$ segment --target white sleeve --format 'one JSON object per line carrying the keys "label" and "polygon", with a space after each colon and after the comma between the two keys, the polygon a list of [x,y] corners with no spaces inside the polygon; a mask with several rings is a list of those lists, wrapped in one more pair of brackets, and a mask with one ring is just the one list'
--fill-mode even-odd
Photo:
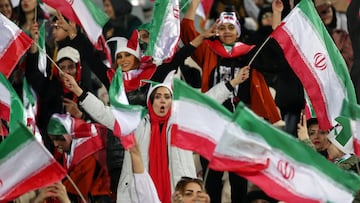
{"label": "white sleeve", "polygon": [[221,104],[222,103],[230,97],[232,96],[232,92],[228,90],[228,89],[225,84],[225,81],[222,81],[214,86],[204,94],[212,98]]}
{"label": "white sleeve", "polygon": [[145,203],[143,202],[150,203],[161,203],[158,196],[155,186],[149,174],[145,170],[145,172],[141,174],[137,173],[138,174],[133,173],[134,179],[134,183],[135,191],[137,198],[132,198],[132,202],[135,203]]}
{"label": "white sleeve", "polygon": [[94,95],[87,91],[87,95],[83,101],[79,103],[82,108],[96,121],[102,124],[108,128],[108,129],[113,130],[114,126],[115,118],[109,106],[105,106],[101,100],[100,100]]}

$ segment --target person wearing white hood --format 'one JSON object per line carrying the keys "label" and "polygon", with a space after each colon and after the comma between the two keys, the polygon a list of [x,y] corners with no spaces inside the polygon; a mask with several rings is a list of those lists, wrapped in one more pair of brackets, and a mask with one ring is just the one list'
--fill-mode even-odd
{"label": "person wearing white hood", "polygon": [[[192,152],[170,146],[170,136],[168,122],[171,113],[172,95],[171,83],[160,83],[150,88],[147,98],[147,103],[149,114],[145,116],[138,127],[135,131],[135,136],[142,153],[142,159],[146,169],[153,180],[161,202],[165,203],[171,201],[171,195],[176,184],[183,176],[192,177],[196,177],[196,172]],[[102,102],[89,92],[84,92],[73,79],[64,73],[64,84],[79,97],[80,104],[95,120],[113,130],[115,118],[108,106],[104,106]],[[126,150],[124,161],[117,192],[117,202],[139,202],[137,199],[137,193],[134,186],[134,175],[132,169],[130,154]],[[232,91],[235,86],[243,82],[249,78],[249,68],[244,68],[235,78],[227,82],[222,82],[210,89],[206,94],[218,101],[220,103],[232,95]]]}

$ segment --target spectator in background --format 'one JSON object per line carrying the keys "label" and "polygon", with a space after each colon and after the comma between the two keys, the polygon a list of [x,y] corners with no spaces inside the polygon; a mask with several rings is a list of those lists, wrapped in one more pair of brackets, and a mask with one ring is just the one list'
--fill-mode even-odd
{"label": "spectator in background", "polygon": [[110,20],[104,25],[103,30],[103,34],[107,40],[113,37],[124,37],[129,39],[132,33],[138,26],[142,24],[141,20],[138,17],[131,14],[132,10],[132,4],[127,0],[103,0],[104,8],[105,13],[109,16]]}
{"label": "spectator in background", "polygon": [[16,16],[11,0],[0,0],[0,13],[1,13],[6,17],[11,20],[14,21],[16,20]]}

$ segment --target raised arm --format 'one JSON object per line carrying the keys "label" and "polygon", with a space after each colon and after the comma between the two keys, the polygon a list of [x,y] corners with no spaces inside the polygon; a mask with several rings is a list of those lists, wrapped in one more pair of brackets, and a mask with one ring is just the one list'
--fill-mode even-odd
{"label": "raised arm", "polygon": [[191,1],[190,5],[184,16],[184,18],[194,20],[195,18],[197,8],[200,3],[200,0],[188,0]]}
{"label": "raised arm", "polygon": [[272,4],[273,14],[273,23],[272,28],[275,29],[279,24],[280,26],[281,20],[281,18],[282,12],[284,8],[284,6],[282,0],[273,0]]}

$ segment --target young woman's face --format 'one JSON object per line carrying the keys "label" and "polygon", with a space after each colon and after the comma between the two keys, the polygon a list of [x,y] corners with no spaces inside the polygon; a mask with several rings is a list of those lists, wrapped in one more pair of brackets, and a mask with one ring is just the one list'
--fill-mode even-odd
{"label": "young woman's face", "polygon": [[238,34],[236,29],[235,25],[234,25],[230,23],[223,23],[218,26],[219,39],[224,43],[230,45],[235,43],[237,39],[237,34]]}
{"label": "young woman's face", "polygon": [[261,17],[261,22],[263,26],[271,26],[273,23],[273,13],[269,12],[264,13]]}
{"label": "young woman's face", "polygon": [[76,66],[76,62],[75,64],[72,60],[68,59],[64,59],[66,60],[61,61],[58,66],[59,66],[60,69],[64,72],[74,77],[75,79],[76,77],[76,72],[77,74]]}
{"label": "young woman's face", "polygon": [[127,52],[119,52],[116,56],[116,65],[121,67],[123,72],[125,72],[138,68],[140,65],[140,63],[138,59],[133,55]]}
{"label": "young woman's face", "polygon": [[69,152],[71,147],[71,142],[72,140],[70,135],[66,135],[60,136],[49,135],[50,138],[53,142],[54,146],[58,151],[63,153],[64,152]]}
{"label": "young woman's face", "polygon": [[319,15],[321,19],[325,25],[329,25],[332,22],[333,16],[334,15],[331,7],[329,6],[324,5],[326,6],[321,5],[323,6],[321,7],[325,7],[319,12]]}
{"label": "young woman's face", "polygon": [[153,91],[155,91],[154,98],[152,106],[155,114],[160,117],[164,117],[168,112],[171,106],[172,102],[172,97],[171,93],[168,88],[164,87],[160,87]]}
{"label": "young woman's face", "polygon": [[63,29],[61,27],[57,26],[57,20],[55,24],[54,22],[52,26],[53,26],[53,27],[52,31],[55,43],[56,42],[58,42],[64,40],[67,36],[68,38],[68,32],[67,32]]}
{"label": "young woman's face", "polygon": [[319,151],[321,151],[326,150],[329,145],[329,142],[327,138],[328,132],[329,131],[320,130],[318,124],[312,124],[314,125],[310,125],[308,129],[308,133],[311,141],[314,145],[316,150]]}
{"label": "young woman's face", "polygon": [[183,197],[183,202],[186,203],[191,203],[195,201],[198,193],[202,192],[202,189],[200,185],[194,182],[189,182],[185,187]]}
{"label": "young woman's face", "polygon": [[11,18],[12,14],[12,8],[10,2],[10,0],[0,0],[0,13],[1,13],[6,17],[9,19]]}
{"label": "young woman's face", "polygon": [[103,3],[104,8],[104,12],[108,15],[110,19],[114,19],[116,18],[114,10],[112,5],[110,1],[111,0],[104,0]]}
{"label": "young woman's face", "polygon": [[21,7],[25,14],[26,13],[35,11],[35,9],[37,5],[37,0],[22,0],[21,3]]}

